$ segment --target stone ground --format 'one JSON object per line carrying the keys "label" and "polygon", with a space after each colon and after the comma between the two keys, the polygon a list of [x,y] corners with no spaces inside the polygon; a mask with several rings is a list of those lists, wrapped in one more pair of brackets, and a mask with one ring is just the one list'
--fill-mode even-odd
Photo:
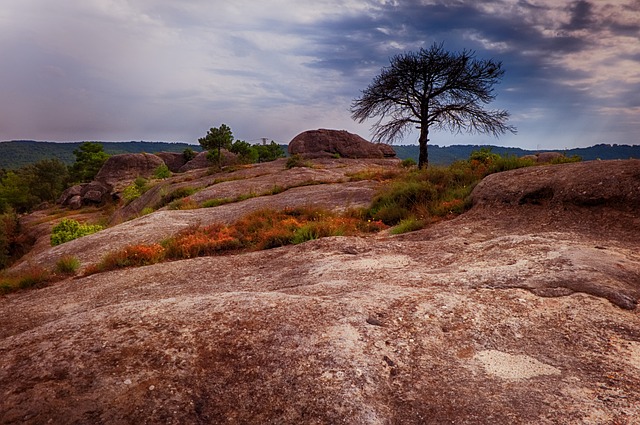
{"label": "stone ground", "polygon": [[[0,299],[0,423],[132,423],[167,424],[201,423],[422,424],[640,424],[640,317],[635,304],[640,296],[640,211],[631,195],[613,204],[605,199],[587,207],[548,196],[534,203],[517,201],[532,197],[522,192],[513,201],[491,195],[491,188],[506,182],[530,182],[533,177],[506,175],[476,194],[476,206],[467,214],[420,231],[398,236],[334,237],[262,252],[187,260],[66,280],[46,288],[12,294]],[[631,164],[631,178],[622,191],[640,193],[640,180],[634,180],[636,163]]]}

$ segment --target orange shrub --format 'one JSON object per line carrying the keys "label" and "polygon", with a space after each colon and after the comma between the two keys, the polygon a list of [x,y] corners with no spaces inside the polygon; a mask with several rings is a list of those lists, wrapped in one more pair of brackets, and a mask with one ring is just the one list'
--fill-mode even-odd
{"label": "orange shrub", "polygon": [[218,254],[224,251],[234,250],[241,247],[241,243],[234,235],[233,229],[219,224],[215,224],[202,228],[197,228],[186,231],[176,237],[169,240],[164,243],[167,258],[176,259],[181,259]]}
{"label": "orange shrub", "polygon": [[161,245],[157,244],[146,245],[142,244],[138,245],[130,245],[121,250],[108,253],[97,265],[88,267],[85,271],[85,274],[91,274],[121,268],[142,266],[154,264],[163,260],[165,256],[165,250]]}

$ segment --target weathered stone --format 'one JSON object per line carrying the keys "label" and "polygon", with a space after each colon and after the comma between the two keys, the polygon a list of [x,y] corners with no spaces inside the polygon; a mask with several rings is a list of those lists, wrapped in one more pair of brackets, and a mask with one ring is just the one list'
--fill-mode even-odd
{"label": "weathered stone", "polygon": [[178,172],[184,172],[196,169],[207,168],[211,167],[213,165],[207,158],[208,151],[204,151],[199,153],[190,161],[185,164],[179,168]]}
{"label": "weathered stone", "polygon": [[[470,423],[515,424],[633,423],[640,415],[640,317],[635,306],[640,296],[640,242],[634,230],[640,227],[640,160],[542,166],[492,175],[475,188],[473,209],[455,219],[441,221],[420,231],[394,236],[382,233],[372,237],[332,237],[260,252],[190,259],[97,274],[58,282],[48,287],[0,297],[0,353],[0,422],[5,423],[316,423],[377,424]],[[213,208],[182,211],[160,211],[54,247],[30,263],[48,266],[64,255],[75,255],[83,264],[95,264],[104,254],[132,243],[152,243],[193,226],[230,222],[261,202],[280,208],[335,195],[338,190],[375,193],[370,182],[335,183],[303,187]],[[221,182],[219,192],[235,187],[240,195],[255,183]],[[336,169],[300,169],[292,172],[331,173]]]}
{"label": "weathered stone", "polygon": [[93,181],[85,185],[84,186],[81,193],[83,204],[101,204],[109,200],[111,195],[111,187],[99,181]]}
{"label": "weathered stone", "polygon": [[167,166],[171,172],[179,172],[181,167],[185,165],[187,162],[183,154],[175,152],[160,152],[155,154],[157,156],[161,158]]}
{"label": "weathered stone", "polygon": [[472,195],[474,204],[488,204],[496,206],[529,204],[536,205],[551,205],[557,207],[572,206],[605,206],[610,208],[640,211],[640,160],[625,160],[623,161],[593,161],[554,165],[530,167],[489,175],[476,186]]}
{"label": "weathered stone", "polygon": [[157,168],[165,164],[161,158],[151,154],[141,153],[139,154],[124,154],[111,156],[105,163],[96,176],[94,180],[103,183],[111,187],[117,192],[127,186],[138,177],[148,178],[152,176]]}
{"label": "weathered stone", "polygon": [[[217,165],[207,159],[208,151],[204,151],[197,154],[192,160],[188,162],[179,169],[179,172],[184,172],[196,169],[208,168]],[[221,149],[221,154],[222,158],[221,165],[226,166],[234,164],[237,162],[237,155],[225,149]]]}
{"label": "weathered stone", "polygon": [[75,185],[65,190],[58,199],[57,203],[61,205],[67,205],[71,198],[81,195],[84,187],[87,185],[85,184],[78,184],[80,185]]}
{"label": "weathered stone", "polygon": [[79,195],[74,195],[67,200],[65,204],[68,208],[73,209],[80,209],[82,206],[82,197]]}
{"label": "weathered stone", "polygon": [[315,130],[306,131],[296,136],[288,145],[288,150],[291,155],[297,154],[307,158],[317,158],[337,156],[347,158],[378,158],[391,157],[395,156],[395,152],[389,145],[377,144],[372,143],[355,134],[342,130],[319,129]]}

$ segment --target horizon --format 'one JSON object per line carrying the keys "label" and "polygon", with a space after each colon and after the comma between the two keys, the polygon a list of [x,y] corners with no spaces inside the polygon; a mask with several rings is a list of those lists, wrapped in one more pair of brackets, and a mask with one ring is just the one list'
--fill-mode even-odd
{"label": "horizon", "polygon": [[[578,149],[587,149],[599,146],[618,147],[628,146],[629,147],[640,146],[636,144],[612,143],[598,143],[593,145],[568,148],[544,149],[532,149],[515,146],[507,146],[488,143],[477,144],[473,143],[442,145],[436,143],[427,145],[430,147],[442,148],[465,147],[494,147],[502,149],[519,149],[529,151],[564,151]],[[60,144],[78,144],[87,142],[98,143],[147,143],[184,144],[192,146],[201,147],[199,143],[192,143],[180,141],[143,140],[86,140],[64,141],[41,140],[21,139],[16,140],[6,140],[0,141],[0,143],[21,142],[49,143]],[[418,147],[418,143],[408,144],[397,144],[390,144],[391,147],[395,146],[406,147]],[[288,146],[288,143],[277,143],[280,145]],[[259,144],[258,142],[248,142],[254,145]]]}
{"label": "horizon", "polygon": [[[228,124],[237,139],[252,141],[265,137],[285,145],[302,131],[321,128],[344,129],[370,140],[372,119],[360,125],[351,119],[350,105],[389,62],[391,56],[442,42],[447,51],[474,50],[478,58],[501,61],[506,72],[501,84],[494,87],[496,98],[487,109],[507,109],[519,134],[500,136],[455,134],[432,131],[431,140],[437,146],[470,145],[512,146],[528,150],[570,149],[601,144],[640,145],[640,1],[621,0],[612,4],[587,0],[489,0],[485,2],[432,0],[382,1],[315,1],[267,0],[259,4],[243,0],[232,3],[153,0],[70,2],[6,0],[0,13],[0,54],[9,66],[0,69],[0,91],[4,94],[0,112],[0,140],[160,140],[194,144],[212,127]],[[414,130],[400,143],[414,145],[418,135]]]}

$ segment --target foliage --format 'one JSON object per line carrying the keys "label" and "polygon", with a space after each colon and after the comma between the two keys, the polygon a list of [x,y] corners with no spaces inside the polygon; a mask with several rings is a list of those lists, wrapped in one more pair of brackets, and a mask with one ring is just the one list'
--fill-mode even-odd
{"label": "foliage", "polygon": [[194,200],[187,196],[187,197],[177,199],[169,203],[166,207],[170,210],[183,210],[196,209],[200,207]]}
{"label": "foliage", "polygon": [[129,204],[134,200],[138,198],[145,192],[148,190],[147,181],[144,177],[137,177],[131,184],[124,188],[121,194],[122,199],[125,201],[125,204]]}
{"label": "foliage", "polygon": [[366,220],[354,214],[341,216],[323,210],[310,208],[297,208],[282,211],[262,210],[251,213],[231,225],[215,224],[203,227],[194,226],[167,240],[163,241],[161,245],[133,245],[111,253],[104,257],[97,265],[88,267],[85,273],[90,274],[120,268],[152,264],[166,260],[176,260],[203,256],[218,255],[232,252],[267,249],[297,243],[328,236],[351,235],[367,232],[379,232],[387,227],[379,221]]}
{"label": "foliage", "polygon": [[501,62],[476,59],[474,51],[450,52],[444,50],[443,45],[434,43],[430,48],[393,56],[389,67],[383,68],[381,72],[363,92],[361,97],[353,101],[351,109],[353,119],[362,122],[370,118],[378,118],[373,127],[375,141],[398,141],[416,126],[420,129],[419,143],[420,147],[419,165],[422,169],[428,165],[427,146],[430,128],[455,132],[489,133],[497,136],[508,131],[515,132],[515,128],[506,124],[509,114],[506,110],[485,110],[483,106],[494,100],[493,86],[500,81],[504,73]]}
{"label": "foliage", "polygon": [[236,140],[232,145],[230,149],[231,152],[237,154],[241,163],[254,163],[258,161],[258,152],[254,149],[250,143],[240,140]]}
{"label": "foliage", "polygon": [[234,250],[241,247],[241,243],[233,234],[233,229],[229,227],[219,224],[215,224],[207,227],[189,229],[176,237],[164,242],[164,246],[166,258],[171,259],[180,259],[191,258],[214,255],[222,252]]}
{"label": "foliage", "polygon": [[154,178],[159,179],[165,179],[171,177],[172,173],[171,172],[166,164],[162,164],[154,170]]}
{"label": "foliage", "polygon": [[65,188],[69,177],[67,167],[60,161],[56,159],[45,159],[16,170],[5,172],[0,181],[0,213],[12,209],[22,213],[31,211],[34,207],[43,202],[55,202]]}
{"label": "foliage", "polygon": [[103,229],[103,227],[99,225],[82,224],[75,220],[71,219],[63,219],[58,224],[53,227],[51,237],[50,236],[51,245],[54,246],[97,232]]}
{"label": "foliage", "polygon": [[405,168],[411,168],[417,166],[417,162],[412,158],[407,158],[401,161],[401,166]]}
{"label": "foliage", "polygon": [[564,156],[552,159],[550,163],[553,164],[559,164],[570,163],[581,162],[582,158],[578,155],[574,155],[570,156]]}
{"label": "foliage", "polygon": [[186,162],[188,162],[192,160],[197,155],[192,148],[185,148],[182,154],[185,161]]}
{"label": "foliage", "polygon": [[493,153],[489,150],[480,150],[471,153],[469,160],[457,161],[448,167],[440,167],[432,166],[425,169],[407,170],[396,179],[386,184],[374,198],[365,214],[373,219],[381,220],[388,225],[400,225],[394,232],[409,231],[413,226],[426,225],[430,222],[462,213],[470,207],[470,193],[477,183],[488,174],[534,165],[532,161],[510,156],[501,156]]}
{"label": "foliage", "polygon": [[272,161],[285,156],[285,152],[280,145],[273,141],[268,144],[262,145],[254,145],[252,148],[256,151],[257,155],[257,162],[267,162]]}
{"label": "foliage", "polygon": [[235,202],[234,198],[214,198],[203,202],[201,206],[204,208],[208,208],[215,207],[229,203]]}
{"label": "foliage", "polygon": [[55,279],[51,272],[43,268],[35,266],[25,271],[18,275],[3,273],[0,277],[0,294],[5,294],[17,291],[23,289],[39,288],[47,285]]}
{"label": "foliage", "polygon": [[222,124],[217,128],[213,127],[209,129],[205,137],[199,138],[198,140],[202,148],[211,152],[216,152],[214,160],[219,163],[221,159],[221,149],[225,149],[230,150],[233,143],[233,134],[230,128],[226,124]]}
{"label": "foliage", "polygon": [[371,168],[367,168],[353,173],[347,173],[346,176],[350,178],[350,182],[351,181],[374,180],[379,182],[388,181],[397,178],[403,171],[398,169],[397,170],[385,168],[375,167]]}
{"label": "foliage", "polygon": [[56,273],[70,275],[72,275],[76,273],[80,266],[80,261],[76,257],[69,255],[65,255],[59,259],[56,263],[55,269]]}
{"label": "foliage", "polygon": [[9,209],[13,209],[21,213],[30,211],[38,202],[38,199],[30,192],[30,179],[26,178],[24,174],[20,172],[9,171],[0,181],[0,212],[8,211]]}
{"label": "foliage", "polygon": [[[73,151],[79,147],[81,143],[75,142],[59,143],[27,141],[10,141],[0,143],[0,169],[15,170],[43,159],[58,159],[66,165],[71,165],[76,160]],[[640,158],[640,145],[599,144],[591,147],[565,149],[559,150],[568,157],[576,155],[581,157],[583,161]],[[127,153],[156,152],[162,151],[183,153],[187,148],[197,153],[201,150],[200,146],[183,143],[149,142],[139,142],[110,142],[104,144],[104,151],[111,155]],[[429,164],[438,165],[449,165],[455,161],[468,158],[471,152],[483,146],[475,145],[455,145],[444,147],[436,145],[429,145]],[[508,154],[519,156],[531,155],[551,150],[529,150],[513,147],[492,146],[493,152],[503,155]],[[394,149],[400,159],[412,158],[418,162],[420,148],[416,145],[395,145]],[[286,153],[286,145],[276,145],[282,153]],[[260,158],[258,162],[266,162]],[[3,174],[0,170],[0,180]],[[259,144],[255,148],[261,149]]]}
{"label": "foliage", "polygon": [[95,142],[84,142],[75,150],[73,152],[76,158],[75,162],[69,169],[72,182],[88,182],[92,181],[110,155],[105,152],[101,143]]}
{"label": "foliage", "polygon": [[417,219],[414,217],[410,217],[400,221],[396,226],[390,229],[390,233],[395,235],[414,231],[422,229],[426,226],[426,221]]}
{"label": "foliage", "polygon": [[195,193],[199,189],[192,187],[183,187],[174,189],[172,192],[162,195],[159,203],[155,206],[155,210],[161,208],[177,200],[190,196]]}
{"label": "foliage", "polygon": [[272,161],[285,155],[281,147],[272,140],[270,144],[260,145],[252,145],[246,141],[238,140],[234,141],[233,134],[230,128],[224,124],[217,128],[211,128],[205,137],[199,139],[200,146],[209,151],[207,157],[210,161],[220,165],[222,161],[222,149],[225,149],[237,155],[240,163],[248,164],[251,163]]}
{"label": "foliage", "polygon": [[3,269],[10,265],[10,264],[15,257],[16,244],[20,234],[20,223],[17,215],[14,211],[10,211],[1,215],[0,216],[0,269]]}
{"label": "foliage", "polygon": [[[4,142],[0,143],[0,167],[14,170],[44,159],[57,159],[69,166],[73,164],[76,158],[73,151],[79,148],[81,142],[41,142],[22,140]],[[157,152],[183,152],[186,148],[200,150],[200,146],[184,143],[179,143],[132,141],[130,142],[110,142],[104,144],[104,151],[110,155],[130,153]]]}
{"label": "foliage", "polygon": [[286,163],[285,166],[286,169],[290,169],[296,167],[311,167],[311,163],[303,158],[302,156],[298,154],[294,154],[288,158]]}

